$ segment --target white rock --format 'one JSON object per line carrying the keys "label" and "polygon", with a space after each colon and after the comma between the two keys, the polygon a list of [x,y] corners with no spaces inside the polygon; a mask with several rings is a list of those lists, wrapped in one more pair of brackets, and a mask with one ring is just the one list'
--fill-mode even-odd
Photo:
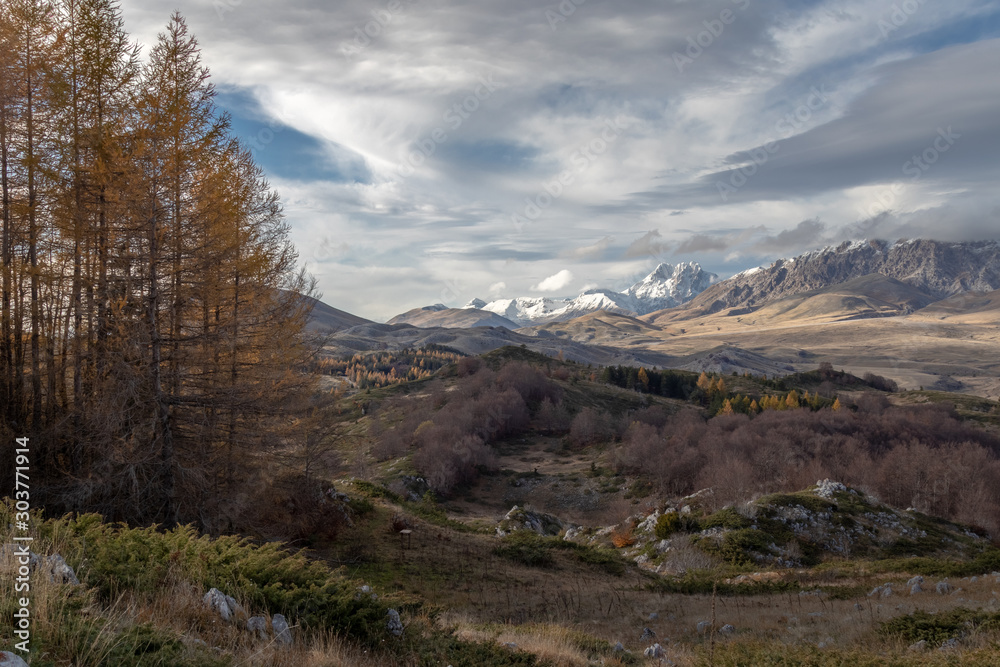
{"label": "white rock", "polygon": [[644,650],[644,657],[655,658],[661,658],[665,656],[665,654],[660,644],[656,643]]}
{"label": "white rock", "polygon": [[229,622],[245,615],[245,612],[235,599],[230,596],[224,594],[216,588],[212,588],[207,592],[203,598],[203,603],[217,613],[224,621]]}

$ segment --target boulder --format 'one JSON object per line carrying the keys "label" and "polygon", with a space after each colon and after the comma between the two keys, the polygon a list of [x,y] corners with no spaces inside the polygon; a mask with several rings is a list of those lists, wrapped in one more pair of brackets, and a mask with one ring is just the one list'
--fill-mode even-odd
{"label": "boulder", "polygon": [[711,623],[708,621],[701,621],[697,623],[696,629],[698,634],[704,634],[709,631],[710,631],[711,627]]}
{"label": "boulder", "polygon": [[916,575],[907,581],[907,586],[912,588],[915,585],[924,583],[924,578],[920,575]]}
{"label": "boulder", "polygon": [[0,651],[0,667],[29,667],[27,663],[20,657],[15,654],[8,651]]}
{"label": "boulder", "polygon": [[625,651],[625,649],[622,643],[621,642],[617,642],[612,649],[613,654],[614,653],[621,653]]}
{"label": "boulder", "polygon": [[941,595],[950,594],[953,590],[951,584],[946,581],[941,581],[936,584],[936,592]]}
{"label": "boulder", "polygon": [[726,624],[720,628],[719,633],[723,635],[730,635],[734,634],[736,630],[734,626],[730,624]]}
{"label": "boulder", "polygon": [[47,557],[46,562],[46,567],[50,576],[50,580],[56,583],[64,584],[79,585],[80,583],[72,567],[67,564],[61,555],[54,554]]}
{"label": "boulder", "polygon": [[927,647],[927,640],[921,640],[910,645],[909,644],[908,650],[917,652],[924,651]]}
{"label": "boulder", "polygon": [[266,640],[268,639],[268,633],[267,629],[268,623],[268,619],[264,616],[253,616],[247,620],[247,631],[257,639]]}
{"label": "boulder", "polygon": [[388,619],[386,626],[387,630],[395,637],[401,637],[404,631],[404,627],[397,610],[393,609],[389,609],[387,613]]}
{"label": "boulder", "polygon": [[661,644],[656,643],[644,650],[644,656],[650,658],[661,658],[665,657],[665,653],[660,645]]}
{"label": "boulder", "polygon": [[272,629],[274,633],[275,640],[280,643],[287,645],[292,643],[291,627],[290,628],[286,618],[280,614],[275,614],[272,618]]}
{"label": "boulder", "polygon": [[639,641],[644,641],[656,638],[656,634],[651,628],[645,627]]}
{"label": "boulder", "polygon": [[203,598],[203,603],[218,614],[225,622],[233,622],[246,617],[246,612],[238,602],[230,596],[224,594],[216,588],[213,588],[208,591]]}
{"label": "boulder", "polygon": [[892,596],[893,592],[891,583],[887,583],[880,586],[875,587],[868,595],[868,597],[872,597],[887,598]]}
{"label": "boulder", "polygon": [[915,595],[924,591],[919,583],[914,583],[910,589],[910,595]]}

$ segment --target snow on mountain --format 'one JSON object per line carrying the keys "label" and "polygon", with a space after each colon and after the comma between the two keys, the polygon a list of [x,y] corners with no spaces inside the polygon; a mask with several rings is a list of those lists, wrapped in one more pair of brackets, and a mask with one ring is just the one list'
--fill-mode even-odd
{"label": "snow on mountain", "polygon": [[633,298],[637,307],[636,312],[640,315],[680,305],[692,299],[717,281],[719,276],[704,271],[697,263],[682,263],[675,267],[668,264],[661,264],[643,280],[629,288],[625,293]]}
{"label": "snow on mountain", "polygon": [[718,276],[704,271],[697,263],[682,263],[676,266],[661,264],[645,278],[622,292],[605,289],[590,290],[573,299],[555,299],[543,297],[522,297],[498,300],[478,305],[483,300],[475,299],[465,308],[474,307],[497,314],[523,326],[570,319],[602,310],[630,316],[636,316],[679,305],[689,301],[718,280]]}

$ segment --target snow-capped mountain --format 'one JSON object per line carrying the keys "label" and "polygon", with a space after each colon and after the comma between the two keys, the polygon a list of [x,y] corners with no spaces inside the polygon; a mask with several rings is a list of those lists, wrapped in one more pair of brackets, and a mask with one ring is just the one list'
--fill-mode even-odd
{"label": "snow-capped mountain", "polygon": [[631,297],[638,307],[637,311],[640,315],[680,305],[692,299],[717,281],[718,275],[703,271],[698,263],[681,263],[675,267],[665,264],[661,264],[643,280],[627,289],[625,294]]}
{"label": "snow-capped mountain", "polygon": [[696,263],[682,263],[676,266],[661,264],[645,278],[622,292],[605,289],[590,290],[572,299],[556,299],[544,297],[522,297],[498,300],[486,303],[476,298],[466,306],[495,313],[522,326],[566,320],[602,310],[632,316],[642,315],[686,303],[718,280],[718,276],[705,271]]}

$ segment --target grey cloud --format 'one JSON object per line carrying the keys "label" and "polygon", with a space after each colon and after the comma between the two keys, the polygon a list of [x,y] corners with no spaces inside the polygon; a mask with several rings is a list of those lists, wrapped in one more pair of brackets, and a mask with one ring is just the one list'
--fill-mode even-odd
{"label": "grey cloud", "polygon": [[827,226],[818,219],[811,219],[800,222],[795,228],[782,231],[775,235],[769,235],[755,241],[750,247],[750,251],[761,254],[788,253],[812,248],[821,243]]}
{"label": "grey cloud", "polygon": [[596,243],[590,245],[572,249],[564,253],[565,257],[578,260],[589,260],[591,261],[604,259],[607,255],[609,250],[614,242],[614,237],[607,236]]}
{"label": "grey cloud", "polygon": [[631,244],[625,251],[624,256],[626,259],[630,259],[646,257],[655,257],[670,251],[671,245],[661,240],[662,236],[658,230],[651,230]]}

